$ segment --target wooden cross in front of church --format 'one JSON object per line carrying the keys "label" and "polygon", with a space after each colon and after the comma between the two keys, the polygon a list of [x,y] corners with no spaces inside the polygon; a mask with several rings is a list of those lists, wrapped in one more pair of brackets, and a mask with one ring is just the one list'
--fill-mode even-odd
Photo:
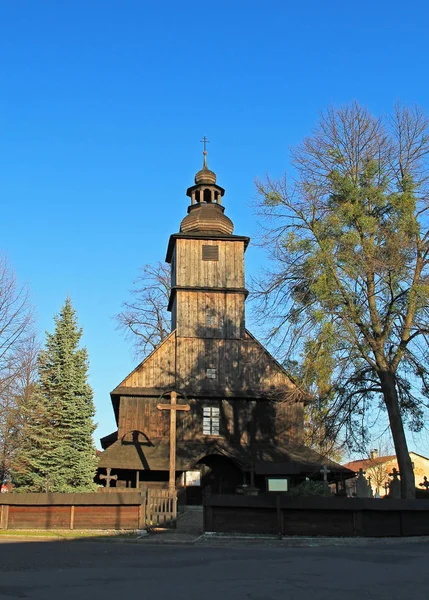
{"label": "wooden cross in front of church", "polygon": [[158,410],[170,410],[170,451],[169,474],[169,490],[171,494],[175,491],[176,454],[176,419],[177,411],[190,411],[190,404],[177,404],[177,391],[170,391],[170,404],[164,403],[160,403],[156,406]]}
{"label": "wooden cross in front of church", "polygon": [[110,490],[110,485],[111,481],[115,481],[119,478],[118,477],[117,475],[111,475],[111,468],[106,468],[106,475],[102,474],[99,475],[99,478],[106,481],[106,483],[105,487]]}

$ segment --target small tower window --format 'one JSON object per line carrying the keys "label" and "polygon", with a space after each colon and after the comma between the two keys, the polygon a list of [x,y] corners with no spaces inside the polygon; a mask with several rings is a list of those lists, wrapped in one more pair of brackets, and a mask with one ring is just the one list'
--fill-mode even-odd
{"label": "small tower window", "polygon": [[217,377],[217,369],[215,368],[207,368],[206,371],[206,377],[209,379],[216,379]]}
{"label": "small tower window", "polygon": [[210,189],[205,189],[204,192],[204,196],[203,196],[205,204],[206,203],[211,203],[212,198],[212,194]]}
{"label": "small tower window", "polygon": [[214,245],[203,245],[202,248],[202,260],[205,261],[218,261],[219,259],[219,247]]}
{"label": "small tower window", "polygon": [[211,406],[203,406],[203,435],[219,435],[219,408]]}

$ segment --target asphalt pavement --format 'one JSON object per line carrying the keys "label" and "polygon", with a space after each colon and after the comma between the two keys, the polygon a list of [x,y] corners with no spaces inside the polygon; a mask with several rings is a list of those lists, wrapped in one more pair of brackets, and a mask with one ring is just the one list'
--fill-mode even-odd
{"label": "asphalt pavement", "polygon": [[220,545],[150,545],[143,543],[85,541],[13,542],[0,542],[0,600],[23,598],[38,600],[105,600],[109,598],[165,600],[199,599],[210,600],[329,600],[367,600],[429,600],[429,542],[388,544],[381,542],[355,546],[299,547],[276,546],[274,541],[249,544],[238,540],[229,540]]}

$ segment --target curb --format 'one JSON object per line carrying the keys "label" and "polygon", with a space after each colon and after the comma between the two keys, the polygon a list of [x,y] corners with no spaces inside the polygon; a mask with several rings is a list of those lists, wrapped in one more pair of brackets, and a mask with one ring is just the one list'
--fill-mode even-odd
{"label": "curb", "polygon": [[280,538],[276,536],[266,534],[256,535],[245,535],[241,534],[233,535],[229,534],[225,535],[207,532],[201,536],[201,542],[207,542],[207,545],[214,541],[216,545],[221,545],[222,541],[243,543],[248,542],[251,544],[268,542],[280,547],[313,547],[334,546],[355,547],[382,544],[388,545],[429,543],[429,536],[394,537],[312,537],[284,536]]}

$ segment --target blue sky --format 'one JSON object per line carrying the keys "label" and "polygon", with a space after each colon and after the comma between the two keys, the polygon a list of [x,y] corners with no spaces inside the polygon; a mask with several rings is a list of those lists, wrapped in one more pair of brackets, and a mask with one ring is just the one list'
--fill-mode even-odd
{"label": "blue sky", "polygon": [[[226,189],[225,206],[238,234],[256,236],[254,177],[280,176],[288,166],[289,149],[310,132],[323,108],[357,100],[379,115],[388,112],[397,100],[429,110],[428,41],[429,3],[418,0],[405,4],[396,0],[322,1],[185,1],[103,0],[0,0],[0,250],[8,255],[20,281],[28,283],[37,312],[38,331],[53,330],[53,318],[69,293],[82,325],[91,363],[90,377],[97,407],[98,437],[115,429],[108,393],[135,367],[135,359],[112,318],[120,309],[141,265],[164,259],[169,234],[177,231],[188,204],[185,192],[202,163],[200,138],[209,136],[208,163]],[[254,275],[265,259],[261,250],[251,246],[247,254],[247,272]]]}

